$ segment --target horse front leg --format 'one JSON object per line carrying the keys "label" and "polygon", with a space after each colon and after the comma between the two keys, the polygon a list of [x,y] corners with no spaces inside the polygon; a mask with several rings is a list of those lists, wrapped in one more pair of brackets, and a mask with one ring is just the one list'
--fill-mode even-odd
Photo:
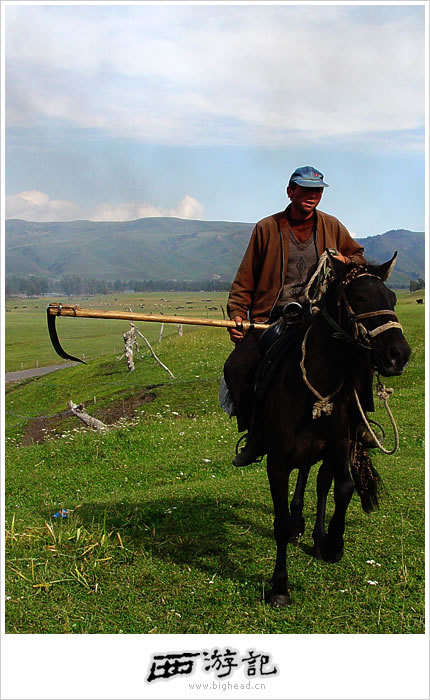
{"label": "horse front leg", "polygon": [[290,536],[290,529],[291,521],[288,502],[288,490],[290,469],[283,467],[280,458],[269,453],[267,457],[267,470],[271,492],[274,508],[274,535],[277,549],[275,566],[272,578],[272,589],[266,596],[266,600],[272,607],[282,607],[290,604],[290,597],[288,589],[288,578],[286,560],[287,546]]}
{"label": "horse front leg", "polygon": [[317,507],[315,524],[312,535],[314,543],[313,548],[313,553],[316,558],[322,559],[323,557],[321,550],[326,534],[325,525],[327,496],[332,483],[333,477],[332,469],[328,461],[324,460],[319,469],[317,477]]}
{"label": "horse front leg", "polygon": [[305,522],[302,514],[304,505],[304,494],[306,487],[310,470],[310,466],[299,468],[295,490],[290,506],[291,515],[290,528],[289,542],[295,543],[304,534],[305,526]]}
{"label": "horse front leg", "polygon": [[320,550],[322,558],[326,561],[331,562],[337,562],[342,558],[344,547],[345,516],[354,490],[354,485],[350,475],[348,457],[346,456],[337,462],[333,471],[334,475],[334,497],[335,507],[333,515],[329,523],[328,530],[322,542]]}

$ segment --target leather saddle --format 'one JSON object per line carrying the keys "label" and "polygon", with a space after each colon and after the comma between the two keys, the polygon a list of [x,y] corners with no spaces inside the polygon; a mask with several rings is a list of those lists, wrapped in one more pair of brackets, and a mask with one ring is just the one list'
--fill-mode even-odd
{"label": "leather saddle", "polygon": [[257,370],[255,381],[255,391],[257,398],[261,399],[264,395],[277,372],[280,363],[287,361],[293,352],[300,346],[309,322],[308,315],[301,305],[296,302],[291,302],[283,308],[281,316],[263,333],[260,339],[260,347],[264,356]]}

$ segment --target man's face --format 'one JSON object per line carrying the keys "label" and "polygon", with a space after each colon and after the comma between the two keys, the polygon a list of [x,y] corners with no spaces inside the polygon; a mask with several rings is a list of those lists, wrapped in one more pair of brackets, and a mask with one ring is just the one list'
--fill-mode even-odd
{"label": "man's face", "polygon": [[295,187],[287,186],[287,194],[294,208],[304,215],[310,215],[318,205],[322,197],[323,191],[323,187],[304,187],[297,185]]}

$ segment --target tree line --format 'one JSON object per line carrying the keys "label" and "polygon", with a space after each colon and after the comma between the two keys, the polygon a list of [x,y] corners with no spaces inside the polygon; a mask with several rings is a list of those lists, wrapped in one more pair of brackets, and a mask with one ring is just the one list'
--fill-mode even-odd
{"label": "tree line", "polygon": [[[218,277],[214,278],[194,281],[190,280],[117,280],[113,281],[104,279],[86,278],[69,274],[57,279],[50,279],[33,275],[27,276],[7,276],[5,286],[5,297],[20,295],[29,296],[39,296],[49,293],[55,293],[63,296],[84,296],[103,295],[115,292],[122,292],[126,291],[139,292],[168,291],[230,291],[231,281],[227,281]],[[421,277],[416,280],[410,280],[409,288],[411,292],[425,288],[425,281]]]}
{"label": "tree line", "polygon": [[65,275],[56,280],[32,275],[30,276],[7,276],[5,286],[5,297],[20,295],[29,296],[40,296],[44,294],[51,293],[67,296],[88,296],[128,291],[139,292],[164,291],[229,291],[232,281],[226,281],[219,278],[193,281],[189,280],[109,280],[90,278],[82,278],[77,275]]}

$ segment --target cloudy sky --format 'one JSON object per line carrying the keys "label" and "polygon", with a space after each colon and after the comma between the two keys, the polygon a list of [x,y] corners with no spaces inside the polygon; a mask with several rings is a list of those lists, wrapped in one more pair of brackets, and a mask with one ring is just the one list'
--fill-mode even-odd
{"label": "cloudy sky", "polygon": [[56,3],[5,5],[6,145],[6,216],[41,221],[81,219],[122,220],[158,215],[253,222],[286,206],[285,186],[292,171],[299,165],[312,165],[323,171],[328,187],[320,208],[338,216],[355,236],[368,236],[393,228],[424,229],[425,43],[425,9],[422,5],[282,4],[175,4],[60,5]]}

